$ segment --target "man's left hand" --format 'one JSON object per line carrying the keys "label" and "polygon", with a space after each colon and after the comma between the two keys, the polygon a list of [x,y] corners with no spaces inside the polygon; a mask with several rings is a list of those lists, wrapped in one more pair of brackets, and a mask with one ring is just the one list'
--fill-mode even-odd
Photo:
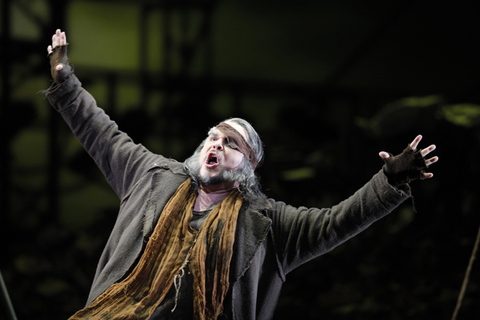
{"label": "man's left hand", "polygon": [[439,160],[438,156],[435,156],[428,159],[424,159],[427,155],[436,149],[436,146],[433,144],[424,149],[417,150],[418,145],[422,139],[422,135],[418,135],[407,147],[401,154],[394,157],[393,155],[382,150],[378,155],[385,161],[385,167],[384,171],[391,181],[396,185],[407,183],[416,179],[428,179],[433,177],[433,173],[423,171],[427,168]]}

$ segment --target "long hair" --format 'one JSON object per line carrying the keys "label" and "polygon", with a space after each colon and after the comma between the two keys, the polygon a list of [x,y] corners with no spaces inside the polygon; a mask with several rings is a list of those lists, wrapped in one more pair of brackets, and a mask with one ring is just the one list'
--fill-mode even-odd
{"label": "long hair", "polygon": [[[233,170],[228,170],[224,172],[223,179],[230,181],[235,181],[239,182],[239,190],[243,193],[245,200],[249,201],[264,195],[262,194],[259,179],[247,158],[244,157],[239,167]],[[258,163],[257,168],[263,159],[264,153],[263,144],[258,134],[250,123],[243,119],[239,118],[231,118],[224,121],[233,122],[243,127],[247,133],[247,141],[254,151],[257,157]],[[200,160],[199,162],[200,153],[206,141],[206,138],[197,148],[192,156],[185,160],[184,164],[184,168],[191,178],[194,188],[198,189],[203,181],[201,181],[200,172]],[[209,132],[215,128],[214,126]]]}

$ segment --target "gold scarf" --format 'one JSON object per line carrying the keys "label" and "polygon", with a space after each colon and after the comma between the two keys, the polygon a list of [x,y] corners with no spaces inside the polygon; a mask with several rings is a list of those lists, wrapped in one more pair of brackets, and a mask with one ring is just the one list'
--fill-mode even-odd
{"label": "gold scarf", "polygon": [[198,232],[192,229],[190,225],[193,207],[196,199],[197,193],[192,190],[190,178],[180,186],[165,207],[141,258],[137,265],[128,277],[122,281],[112,285],[85,308],[79,311],[68,319],[116,319],[148,319],[164,299],[172,285],[175,277],[182,270],[187,258],[194,278],[193,289],[193,299],[194,319],[208,320],[217,318],[222,311],[223,301],[229,286],[229,273],[238,214],[244,199],[237,189],[232,190],[223,201],[216,206],[209,215]]}

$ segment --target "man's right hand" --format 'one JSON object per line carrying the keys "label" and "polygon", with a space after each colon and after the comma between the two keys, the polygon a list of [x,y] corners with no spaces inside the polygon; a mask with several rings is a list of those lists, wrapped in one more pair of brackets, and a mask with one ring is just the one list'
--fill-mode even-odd
{"label": "man's right hand", "polygon": [[56,83],[60,83],[64,81],[72,72],[67,55],[67,45],[66,34],[59,29],[57,29],[55,34],[52,37],[52,45],[47,46],[47,51],[50,58],[51,70],[52,76]]}

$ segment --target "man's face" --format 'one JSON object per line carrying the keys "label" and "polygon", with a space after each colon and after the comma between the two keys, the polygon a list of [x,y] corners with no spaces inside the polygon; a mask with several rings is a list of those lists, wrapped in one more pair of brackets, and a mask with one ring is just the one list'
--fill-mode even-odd
{"label": "man's face", "polygon": [[[200,167],[200,176],[202,181],[211,181],[211,185],[219,184],[219,187],[236,187],[235,182],[229,182],[223,181],[222,176],[225,171],[234,170],[238,169],[241,166],[244,156],[240,151],[233,149],[227,144],[226,136],[219,130],[212,129],[200,153],[199,161]],[[226,121],[226,123],[233,127],[247,140],[247,133],[241,126],[233,122]]]}

